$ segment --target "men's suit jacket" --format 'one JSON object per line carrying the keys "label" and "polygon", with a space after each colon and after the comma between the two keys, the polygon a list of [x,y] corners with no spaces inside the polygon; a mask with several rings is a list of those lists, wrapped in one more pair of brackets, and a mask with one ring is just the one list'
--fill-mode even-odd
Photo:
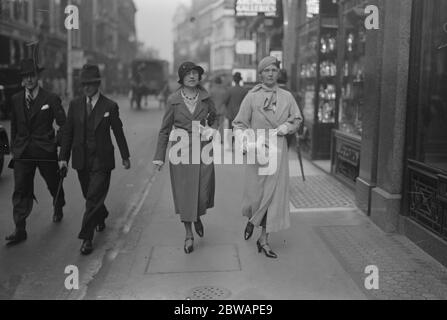
{"label": "men's suit jacket", "polygon": [[[25,104],[25,91],[20,92],[13,96],[12,101],[11,124],[11,147],[14,158],[20,158],[30,142],[47,151],[52,153],[57,151],[57,146],[60,142],[60,136],[66,121],[66,114],[61,104],[61,100],[58,96],[39,87],[39,92],[32,105],[29,111]],[[56,140],[55,130],[53,126],[55,120],[59,128]]]}
{"label": "men's suit jacket", "polygon": [[[127,142],[123,130],[123,125],[120,119],[118,104],[101,94],[94,108],[95,112],[95,119],[94,126],[95,130],[96,154],[100,161],[100,166],[99,170],[110,171],[115,168],[114,147],[111,138],[110,129],[112,129],[118,145],[122,159],[125,160],[130,158]],[[59,160],[64,161],[69,161],[72,153],[72,167],[76,170],[82,170],[86,168],[86,151],[86,98],[82,97],[74,100],[70,103],[66,124],[62,136],[62,144],[59,156]]]}

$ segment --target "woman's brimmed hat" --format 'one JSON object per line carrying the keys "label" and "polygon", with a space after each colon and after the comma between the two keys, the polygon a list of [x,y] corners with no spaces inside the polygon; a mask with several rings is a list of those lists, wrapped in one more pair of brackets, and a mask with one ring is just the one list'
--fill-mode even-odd
{"label": "woman's brimmed hat", "polygon": [[84,84],[101,82],[102,79],[100,73],[99,67],[97,65],[85,64],[81,70],[80,79],[81,84]]}
{"label": "woman's brimmed hat", "polygon": [[187,73],[188,73],[193,70],[199,71],[198,72],[200,77],[204,74],[205,70],[201,67],[192,62],[185,62],[181,64],[178,70],[178,74],[179,78],[178,82],[179,84],[183,84],[183,80]]}

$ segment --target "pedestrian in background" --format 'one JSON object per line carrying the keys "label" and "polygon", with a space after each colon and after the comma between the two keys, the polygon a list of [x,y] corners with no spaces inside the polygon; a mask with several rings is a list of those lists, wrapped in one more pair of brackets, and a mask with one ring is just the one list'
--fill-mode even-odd
{"label": "pedestrian in background", "polygon": [[[241,86],[242,77],[240,72],[236,72],[233,77],[234,86],[228,89],[225,101],[226,112],[226,116],[228,120],[229,124],[229,129],[233,130],[233,125],[232,123],[236,116],[239,112],[240,106],[248,91],[247,89]],[[229,134],[228,140],[232,145],[234,141],[232,131]]]}
{"label": "pedestrian in background", "polygon": [[77,171],[83,195],[86,201],[85,210],[82,223],[82,227],[78,237],[82,240],[81,253],[85,255],[90,254],[93,250],[92,242],[95,230],[100,233],[106,228],[105,221],[109,214],[104,204],[110,186],[111,172],[115,167],[114,148],[111,138],[110,130],[112,130],[119,148],[123,165],[126,170],[130,169],[130,156],[127,142],[123,130],[123,125],[119,115],[119,109],[117,103],[109,99],[100,92],[101,76],[98,66],[86,64],[81,71],[81,83],[84,96],[71,101],[69,107],[67,121],[62,139],[62,144],[59,156],[60,168],[67,168],[70,155],[72,156],[72,167]]}
{"label": "pedestrian in background", "polygon": [[[53,222],[60,222],[63,217],[63,208],[65,204],[63,187],[57,197],[57,192],[60,180],[59,169],[57,163],[57,153],[58,137],[66,121],[66,115],[61,103],[61,99],[56,95],[45,90],[39,86],[39,75],[44,69],[38,66],[33,59],[26,59],[21,62],[20,72],[25,90],[14,95],[12,99],[11,126],[11,143],[13,158],[14,179],[15,183],[13,197],[13,214],[15,226],[15,232],[6,238],[9,244],[15,244],[27,239],[26,226],[26,220],[32,211],[34,195],[34,179],[36,168],[38,168],[54,200],[54,207]],[[60,128],[57,136],[53,126],[54,121]]]}
{"label": "pedestrian in background", "polygon": [[[245,187],[243,201],[243,215],[249,219],[244,234],[246,241],[250,239],[255,227],[262,227],[262,233],[257,242],[258,251],[263,253],[270,258],[278,258],[269,246],[268,237],[271,232],[276,232],[288,228],[290,224],[289,193],[289,177],[288,148],[285,136],[296,132],[302,119],[301,113],[291,93],[280,88],[277,83],[279,74],[279,62],[275,57],[269,56],[261,60],[258,66],[258,70],[262,83],[257,85],[247,94],[242,103],[238,114],[233,122],[236,138],[241,144],[243,131],[249,129],[264,129],[277,131],[277,169],[271,175],[259,175],[260,164],[246,164]],[[269,145],[270,141],[266,138],[265,145]]]}
{"label": "pedestrian in background", "polygon": [[[216,112],[213,101],[208,93],[200,84],[204,72],[203,68],[191,62],[185,62],[179,67],[178,72],[180,88],[169,97],[159,135],[157,148],[153,162],[156,170],[160,170],[165,162],[166,152],[171,133],[174,130],[182,130],[189,135],[189,144],[182,146],[181,153],[189,155],[189,163],[170,164],[171,184],[176,214],[180,215],[181,220],[185,227],[186,232],[184,250],[186,254],[190,254],[194,249],[194,239],[192,228],[192,222],[199,237],[204,237],[204,227],[200,217],[205,216],[207,209],[214,208],[215,180],[215,173],[214,164],[204,164],[199,154],[200,164],[192,164],[192,139],[201,138],[193,136],[193,121],[200,122],[203,127],[211,126],[215,129],[218,125],[216,121]],[[202,140],[200,151],[210,142]],[[171,141],[173,147],[182,141]],[[209,128],[208,132],[213,130]]]}
{"label": "pedestrian in background", "polygon": [[224,85],[221,77],[216,77],[211,87],[210,91],[211,99],[213,100],[217,114],[216,123],[217,121],[218,129],[221,138],[221,142],[223,142],[223,135],[224,123],[226,111],[225,102],[227,94],[227,91]]}

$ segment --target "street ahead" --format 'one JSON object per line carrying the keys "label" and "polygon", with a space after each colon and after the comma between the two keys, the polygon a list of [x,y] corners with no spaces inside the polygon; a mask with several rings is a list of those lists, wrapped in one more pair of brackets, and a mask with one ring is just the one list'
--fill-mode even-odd
{"label": "street ahead", "polygon": [[[120,113],[131,154],[132,169],[128,171],[123,169],[118,151],[116,151],[117,168],[112,174],[111,185],[106,204],[110,212],[105,233],[95,235],[94,244],[95,250],[91,256],[85,257],[80,255],[81,240],[77,239],[81,224],[85,204],[81,191],[76,172],[71,168],[64,184],[67,204],[64,210],[64,218],[61,224],[54,224],[52,220],[53,210],[50,195],[40,174],[36,171],[35,186],[35,193],[38,203],[34,204],[33,212],[27,222],[28,240],[14,247],[5,247],[3,239],[14,230],[11,198],[14,186],[13,171],[5,168],[0,181],[0,299],[56,299],[75,298],[65,289],[64,282],[67,276],[64,272],[67,265],[76,265],[82,270],[81,281],[88,282],[88,277],[94,275],[100,266],[104,253],[117,239],[120,231],[124,225],[128,225],[143,190],[148,183],[152,172],[151,162],[162,115],[155,101],[150,101],[147,107],[142,110],[131,110],[126,97],[115,98],[120,106]],[[1,122],[7,128],[9,133],[9,122]],[[76,293],[82,296],[82,291]],[[11,158],[7,157],[6,162]]]}

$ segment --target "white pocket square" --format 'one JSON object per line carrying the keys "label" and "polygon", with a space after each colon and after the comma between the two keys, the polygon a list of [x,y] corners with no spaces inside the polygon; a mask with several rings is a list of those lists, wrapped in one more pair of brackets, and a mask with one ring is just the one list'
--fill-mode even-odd
{"label": "white pocket square", "polygon": [[44,105],[41,109],[42,111],[45,110],[49,109],[49,105],[48,104]]}
{"label": "white pocket square", "polygon": [[108,113],[107,111],[104,115],[104,117],[109,117],[110,115],[109,111]]}

